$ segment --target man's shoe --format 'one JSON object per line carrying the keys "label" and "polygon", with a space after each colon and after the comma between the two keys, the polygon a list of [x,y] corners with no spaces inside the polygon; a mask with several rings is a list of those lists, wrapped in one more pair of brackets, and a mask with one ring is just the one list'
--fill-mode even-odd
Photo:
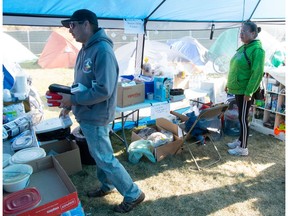
{"label": "man's shoe", "polygon": [[248,148],[242,148],[238,146],[237,147],[233,149],[229,149],[228,152],[230,155],[241,156],[247,156],[248,154]]}
{"label": "man's shoe", "polygon": [[87,192],[87,196],[90,197],[103,197],[109,194],[110,192],[111,194],[111,191],[107,191],[107,192],[104,191],[100,188],[93,190]]}
{"label": "man's shoe", "polygon": [[236,140],[232,142],[227,144],[227,146],[231,149],[233,149],[239,146],[240,146],[241,142],[237,139]]}
{"label": "man's shoe", "polygon": [[135,201],[131,202],[126,202],[124,201],[120,204],[114,207],[114,211],[117,212],[121,213],[125,213],[130,211],[139,204],[145,199],[145,194],[142,192],[140,195]]}

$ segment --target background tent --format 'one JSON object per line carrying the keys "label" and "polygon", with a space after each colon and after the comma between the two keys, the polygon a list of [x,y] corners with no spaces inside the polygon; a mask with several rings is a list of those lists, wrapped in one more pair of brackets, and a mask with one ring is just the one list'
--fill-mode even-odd
{"label": "background tent", "polygon": [[[171,49],[167,44],[155,41],[146,41],[144,49],[144,58],[147,58],[149,63],[154,64],[156,63],[162,65],[167,65],[168,62],[190,62],[190,60],[185,56],[178,51],[176,50]],[[134,69],[136,50],[136,42],[131,42],[124,45],[115,50],[115,54],[119,65],[121,75],[128,74],[134,74]]]}
{"label": "background tent", "polygon": [[2,45],[1,49],[3,54],[3,61],[6,62],[13,62],[20,63],[28,61],[35,61],[38,59],[36,55],[35,55],[28,49],[18,41],[9,35],[5,33],[2,33]]}
{"label": "background tent", "polygon": [[[133,20],[143,21],[142,29],[147,30],[157,30],[161,31],[176,30],[211,30],[211,35],[214,30],[226,29],[234,27],[239,27],[243,21],[249,20],[265,23],[275,24],[276,23],[285,24],[285,0],[251,0],[247,1],[231,0],[206,0],[204,4],[202,0],[179,0],[177,1],[169,0],[99,0],[95,1],[91,0],[84,1],[70,0],[48,0],[50,1],[40,0],[36,5],[34,0],[3,0],[3,25],[10,25],[50,26],[62,26],[60,21],[71,16],[75,10],[81,8],[91,10],[96,13],[99,20],[99,26],[104,28],[117,29],[124,29],[126,21],[132,21],[131,28],[133,25]],[[138,37],[137,56],[136,63],[136,69],[138,72],[142,66],[138,64],[143,60],[142,52],[145,45],[144,35],[141,31],[141,34],[135,33]]]}
{"label": "background tent", "polygon": [[76,42],[75,41],[65,28],[65,31],[56,31],[52,32],[39,58],[38,63],[42,68],[73,68],[75,64],[78,52],[79,52],[81,44]]}
{"label": "background tent", "polygon": [[168,43],[173,50],[177,50],[178,51],[188,58],[191,62],[199,66],[201,66],[205,65],[206,59],[205,61],[205,56],[208,50],[194,38],[192,37],[187,37],[184,37],[177,40],[168,41]]}
{"label": "background tent", "polygon": [[[216,41],[212,45],[209,50],[209,57],[211,61],[214,61],[214,67],[216,63],[220,68],[222,65],[223,72],[228,72],[230,60],[235,53],[238,47],[242,46],[242,43],[239,37],[240,32],[240,28],[232,28],[234,29],[229,29],[220,34]],[[284,48],[283,43],[280,42],[266,31],[262,30],[258,35],[258,37],[261,41],[263,47],[265,51],[265,62],[266,66],[271,66],[271,60],[273,56],[276,52],[284,52],[285,46]]]}

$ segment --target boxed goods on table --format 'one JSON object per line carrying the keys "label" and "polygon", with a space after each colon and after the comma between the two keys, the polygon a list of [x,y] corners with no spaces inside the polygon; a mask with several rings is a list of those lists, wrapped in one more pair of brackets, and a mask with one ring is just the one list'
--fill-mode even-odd
{"label": "boxed goods on table", "polygon": [[145,98],[145,86],[143,82],[138,82],[140,83],[136,83],[136,85],[122,86],[122,83],[118,83],[117,102],[117,106],[120,107],[124,107],[129,106],[140,103],[144,102]]}
{"label": "boxed goods on table", "polygon": [[171,78],[165,77],[155,76],[154,79],[154,99],[158,101],[165,101],[170,99],[170,89],[172,89],[173,85],[173,80]]}
{"label": "boxed goods on table", "polygon": [[146,82],[145,83],[145,97],[148,99],[153,99],[153,97],[151,98],[148,96],[152,94],[153,96],[154,92],[154,81],[148,81]]}

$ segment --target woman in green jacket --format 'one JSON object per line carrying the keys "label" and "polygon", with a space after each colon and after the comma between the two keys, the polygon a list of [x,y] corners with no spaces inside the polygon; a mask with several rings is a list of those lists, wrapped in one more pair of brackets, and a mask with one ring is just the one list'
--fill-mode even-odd
{"label": "woman in green jacket", "polygon": [[243,23],[240,34],[241,41],[244,42],[242,46],[238,48],[236,54],[232,58],[230,62],[230,70],[228,75],[227,86],[226,91],[231,94],[235,95],[236,103],[238,107],[240,126],[240,135],[238,139],[232,142],[227,144],[229,148],[228,153],[232,155],[243,156],[247,156],[248,154],[247,142],[249,134],[248,122],[248,118],[249,110],[252,104],[253,98],[253,93],[258,89],[263,76],[264,70],[265,52],[262,47],[261,41],[257,39],[258,33],[262,30],[255,23],[248,21]]}

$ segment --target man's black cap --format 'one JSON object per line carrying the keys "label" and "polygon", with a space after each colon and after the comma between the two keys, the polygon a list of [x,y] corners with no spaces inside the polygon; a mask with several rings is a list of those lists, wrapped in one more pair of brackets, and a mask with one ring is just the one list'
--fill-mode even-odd
{"label": "man's black cap", "polygon": [[70,18],[71,19],[63,20],[61,21],[62,25],[67,28],[69,28],[69,23],[72,21],[85,21],[87,20],[92,24],[98,25],[98,21],[97,17],[95,13],[89,10],[85,9],[81,9],[74,12]]}

